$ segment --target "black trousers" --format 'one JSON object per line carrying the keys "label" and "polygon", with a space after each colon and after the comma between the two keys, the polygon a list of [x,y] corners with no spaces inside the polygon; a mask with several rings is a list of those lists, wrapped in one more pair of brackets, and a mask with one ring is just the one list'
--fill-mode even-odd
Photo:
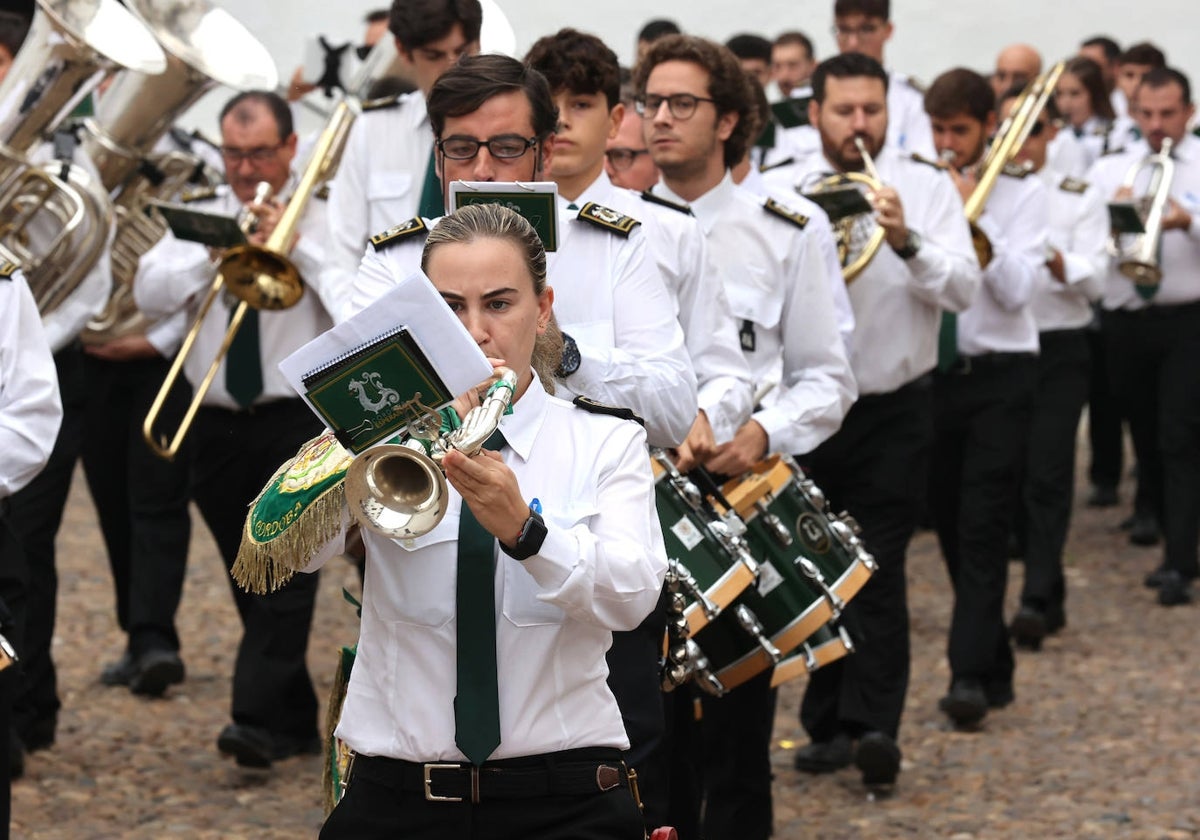
{"label": "black trousers", "polygon": [[[188,506],[188,441],[173,463],[163,460],[151,451],[142,438],[142,422],[166,375],[170,361],[160,358],[115,362],[89,356],[83,361],[89,385],[88,418],[82,442],[82,463],[93,501],[97,510],[112,573],[118,623],[127,636],[128,651],[135,657],[151,649],[179,650],[180,644],[174,620],[184,585],[190,530]],[[174,428],[186,408],[191,393],[182,379],[163,405],[163,428]]]}
{"label": "black trousers", "polygon": [[918,521],[925,496],[933,426],[932,378],[927,375],[893,392],[861,396],[848,413],[840,430],[803,461],[811,477],[826,495],[835,511],[847,510],[862,527],[861,539],[880,567],[843,613],[843,622],[856,643],[855,655],[836,661],[810,676],[800,712],[801,723],[815,742],[829,741],[841,731],[854,737],[875,729],[897,738],[909,677],[910,647],[905,564],[907,548]]}
{"label": "black trousers", "polygon": [[936,531],[955,594],[948,649],[952,678],[974,678],[996,687],[1011,682],[1014,664],[1003,615],[1007,575],[1006,538],[1011,527],[1017,477],[1024,454],[1024,439],[1028,432],[1031,401],[1036,372],[1036,357],[1022,354],[993,354],[972,358],[970,373],[935,374],[935,436],[930,471],[930,499]]}
{"label": "black trousers", "polygon": [[1177,306],[1152,306],[1137,312],[1106,312],[1113,388],[1128,419],[1138,459],[1139,486],[1146,482],[1148,491],[1157,501],[1164,538],[1164,564],[1191,579],[1198,575],[1197,554],[1200,531],[1200,363],[1200,303]]}
{"label": "black trousers", "polygon": [[[7,514],[8,500],[0,498],[0,630],[17,651],[19,656],[23,656],[24,647],[22,635],[26,616],[26,590],[28,582],[28,571],[23,549],[9,522]],[[13,724],[13,707],[20,684],[20,664],[0,671],[0,756],[8,758]],[[6,772],[0,784],[0,840],[8,840],[11,814],[11,785]]]}
{"label": "black trousers", "polygon": [[1091,457],[1089,468],[1089,480],[1093,486],[1116,488],[1120,482],[1123,470],[1123,422],[1119,406],[1113,392],[1107,356],[1106,337],[1102,324],[1085,330],[1090,356],[1090,371],[1088,391],[1088,422]]}
{"label": "black trousers", "polygon": [[51,653],[56,611],[57,583],[55,541],[60,526],[80,448],[85,421],[87,390],[83,351],[73,344],[54,355],[64,413],[59,433],[46,467],[28,485],[10,498],[10,523],[22,546],[28,565],[27,609],[22,656],[21,683],[14,709],[14,726],[27,743],[45,744],[53,741],[58,711],[61,706],[57,693],[56,673]]}
{"label": "black trousers", "polygon": [[1086,329],[1044,332],[1040,334],[1040,348],[1022,490],[1025,530],[1025,577],[1021,601],[1044,610],[1061,608],[1066,597],[1062,558],[1069,526],[1073,499],[1076,440],[1081,413],[1088,394],[1090,349]]}
{"label": "black trousers", "polygon": [[655,608],[635,630],[612,633],[613,642],[606,656],[609,672],[608,685],[618,703],[630,744],[625,761],[637,774],[646,823],[651,829],[667,824],[671,782],[664,745],[665,729],[663,695],[660,687],[659,664],[666,625],[665,592]]}
{"label": "black trousers", "polygon": [[771,789],[773,777],[770,764],[770,745],[778,690],[770,688],[772,672],[768,670],[737,687],[721,698],[703,697],[700,725],[703,763],[702,782],[704,800],[701,836],[707,840],[734,838],[738,840],[763,840],[771,836],[773,825]]}
{"label": "black trousers", "polygon": [[[277,401],[242,413],[207,407],[198,412],[192,439],[192,495],[218,546],[227,569],[233,566],[239,547],[248,507],[280,465],[295,455],[301,444],[318,434],[322,426],[300,399]],[[235,723],[262,728],[281,736],[305,740],[317,735],[317,701],[305,659],[318,581],[317,574],[298,574],[284,587],[268,595],[249,594],[229,580],[243,628],[233,678],[232,717]]]}

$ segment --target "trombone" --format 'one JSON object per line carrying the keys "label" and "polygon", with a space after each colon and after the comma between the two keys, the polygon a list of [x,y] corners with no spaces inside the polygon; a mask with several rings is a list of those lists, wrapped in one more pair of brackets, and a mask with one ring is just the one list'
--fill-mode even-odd
{"label": "trombone", "polygon": [[[184,439],[249,308],[272,311],[288,309],[299,302],[304,292],[303,279],[289,257],[303,213],[314,192],[334,175],[347,135],[359,109],[351,100],[343,100],[337,107],[318,140],[297,187],[273,231],[263,245],[243,244],[229,249],[222,259],[215,277],[191,327],[143,423],[143,436],[151,450],[166,460],[173,460]],[[239,300],[230,321],[223,340],[202,381],[196,386],[192,401],[173,436],[157,436],[154,429],[167,396],[174,386],[212,305],[223,289]],[[244,219],[242,225],[253,224],[253,219]],[[265,199],[260,187],[258,200]]]}

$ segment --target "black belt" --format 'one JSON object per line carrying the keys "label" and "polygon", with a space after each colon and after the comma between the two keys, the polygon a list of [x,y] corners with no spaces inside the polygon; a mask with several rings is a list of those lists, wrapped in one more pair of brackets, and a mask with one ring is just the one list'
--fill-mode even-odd
{"label": "black belt", "polygon": [[1111,315],[1131,319],[1141,319],[1182,316],[1200,313],[1200,301],[1194,301],[1176,304],[1151,304],[1139,309],[1123,309],[1107,310]]}
{"label": "black belt", "polygon": [[463,763],[443,762],[417,763],[384,757],[354,754],[349,773],[349,779],[362,778],[398,791],[422,793],[428,801],[478,803],[483,800],[536,798],[549,796],[597,794],[629,785],[629,776],[619,750],[597,748],[564,751],[537,756],[487,762],[480,767]]}
{"label": "black belt", "polygon": [[1029,362],[1037,359],[1037,354],[1025,352],[1004,352],[1000,353],[989,353],[971,356],[965,355],[959,355],[947,370],[938,372],[944,375],[966,375],[976,371],[981,371],[1005,368],[1021,362]]}

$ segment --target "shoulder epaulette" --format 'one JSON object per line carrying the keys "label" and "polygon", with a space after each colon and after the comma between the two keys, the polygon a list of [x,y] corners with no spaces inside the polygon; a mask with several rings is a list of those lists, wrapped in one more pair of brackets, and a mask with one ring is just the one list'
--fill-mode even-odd
{"label": "shoulder epaulette", "polygon": [[10,280],[19,267],[18,263],[11,261],[5,261],[0,266],[0,280]]}
{"label": "shoulder epaulette", "polygon": [[423,219],[419,217],[415,217],[374,236],[369,239],[376,251],[380,251],[404,239],[420,233],[427,233],[428,230]]}
{"label": "shoulder epaulette", "polygon": [[395,107],[400,104],[402,94],[397,94],[366,101],[361,104],[361,112],[365,113],[371,111],[383,110]]}
{"label": "shoulder epaulette", "polygon": [[638,220],[593,202],[587,202],[579,211],[577,218],[584,221],[627,237],[635,227],[641,224]]}
{"label": "shoulder epaulette", "polygon": [[212,199],[218,197],[219,191],[217,186],[209,186],[185,191],[181,196],[180,200],[185,203]]}
{"label": "shoulder epaulette", "polygon": [[313,196],[319,200],[328,200],[330,192],[330,186],[328,182],[321,185],[318,189],[314,191]]}
{"label": "shoulder epaulette", "polygon": [[1085,193],[1089,186],[1088,182],[1072,177],[1065,177],[1059,186],[1060,189],[1067,192],[1081,194]]}
{"label": "shoulder epaulette", "polygon": [[1032,173],[1032,169],[1020,164],[1010,163],[1005,166],[1002,173],[1007,176],[1019,179],[1023,179],[1027,177]]}
{"label": "shoulder epaulette", "polygon": [[690,216],[694,215],[690,207],[669,200],[661,197],[647,190],[640,194],[642,199],[648,202],[662,206]]}
{"label": "shoulder epaulette", "polygon": [[1110,149],[1103,152],[1102,157],[1105,157],[1124,153],[1127,149],[1123,146]]}
{"label": "shoulder epaulette", "polygon": [[795,157],[790,156],[774,163],[768,164],[764,164],[759,167],[759,173],[765,173],[795,163]]}
{"label": "shoulder epaulette", "polygon": [[927,158],[915,152],[910,155],[910,159],[915,162],[929,166],[940,171],[946,171],[945,167],[937,161]]}
{"label": "shoulder epaulette", "polygon": [[765,210],[789,222],[802,229],[806,227],[809,221],[809,218],[775,201],[769,197],[763,205]]}
{"label": "shoulder epaulette", "polygon": [[573,405],[590,413],[607,415],[626,420],[631,420],[645,426],[645,421],[630,408],[618,407],[601,403],[585,396],[577,396],[573,401]]}

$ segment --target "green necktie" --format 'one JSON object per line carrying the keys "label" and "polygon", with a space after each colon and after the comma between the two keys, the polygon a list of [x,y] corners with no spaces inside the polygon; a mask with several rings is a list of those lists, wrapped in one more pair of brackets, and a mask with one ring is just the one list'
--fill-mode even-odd
{"label": "green necktie", "polygon": [[439,218],[445,214],[445,209],[440,180],[437,175],[435,162],[436,146],[431,150],[429,162],[427,166],[418,211],[419,216],[426,218]]}
{"label": "green necktie", "polygon": [[959,357],[957,347],[957,315],[952,312],[943,312],[939,331],[938,342],[937,371],[944,373],[954,366]]}
{"label": "green necktie", "polygon": [[[259,312],[249,307],[231,344],[225,359],[225,380],[226,390],[243,409],[250,407],[263,390],[263,376],[260,351],[259,324]],[[231,321],[236,308],[230,314]]]}
{"label": "green necktie", "polygon": [[572,202],[567,205],[567,209],[570,210],[575,211],[579,210],[579,206]]}
{"label": "green necktie", "polygon": [[[455,720],[455,743],[472,764],[481,766],[501,742],[497,677],[495,595],[495,537],[484,529],[463,499],[460,517],[458,541],[456,602],[457,620],[457,695],[454,702]],[[504,438],[498,430],[484,444],[485,448],[497,450],[504,446]]]}

